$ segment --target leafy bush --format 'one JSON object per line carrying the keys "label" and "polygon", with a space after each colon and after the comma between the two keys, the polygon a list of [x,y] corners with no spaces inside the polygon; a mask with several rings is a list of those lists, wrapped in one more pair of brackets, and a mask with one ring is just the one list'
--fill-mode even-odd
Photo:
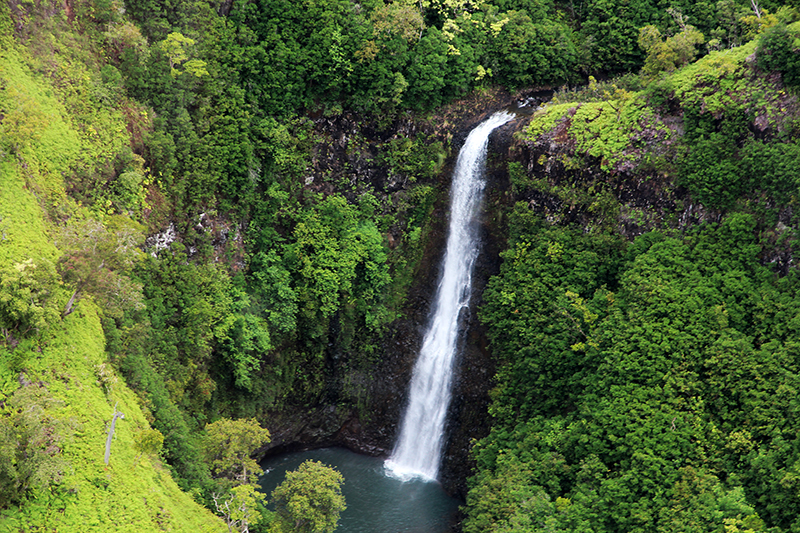
{"label": "leafy bush", "polygon": [[781,73],[785,84],[791,86],[800,86],[800,47],[797,42],[798,36],[797,31],[790,31],[785,24],[779,24],[769,29],[760,39],[757,51],[758,67],[766,71],[776,71]]}
{"label": "leafy bush", "polygon": [[31,258],[9,268],[0,269],[0,332],[7,343],[15,337],[20,338],[44,330],[51,324],[58,320],[57,300],[53,297],[57,286],[57,277],[54,266],[45,259],[39,260],[37,265]]}
{"label": "leafy bush", "polygon": [[26,383],[0,403],[0,457],[4,457],[0,464],[0,509],[13,505],[18,505],[26,498],[51,487],[57,487],[70,465],[62,456],[59,444],[64,430],[69,425],[51,416],[47,411],[55,402],[42,384]]}
{"label": "leafy bush", "polygon": [[276,507],[275,521],[271,530],[277,533],[297,532],[302,533],[332,533],[336,528],[340,514],[346,507],[344,498],[341,494],[341,485],[344,479],[338,471],[319,462],[308,460],[301,464],[296,471],[287,472],[286,478],[270,495]]}

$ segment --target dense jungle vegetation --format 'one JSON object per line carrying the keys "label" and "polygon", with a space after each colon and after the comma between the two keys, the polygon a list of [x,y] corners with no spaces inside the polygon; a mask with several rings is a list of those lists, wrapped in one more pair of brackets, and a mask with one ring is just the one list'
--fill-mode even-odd
{"label": "dense jungle vegetation", "polygon": [[[537,112],[520,138],[531,154],[530,163],[510,162],[511,181],[520,201],[509,212],[509,238],[501,273],[489,282],[481,311],[499,367],[490,410],[494,422],[490,435],[475,444],[478,474],[472,479],[463,531],[775,531],[795,531],[800,525],[798,414],[798,277],[791,260],[796,243],[793,213],[800,176],[800,163],[794,83],[799,25],[771,27],[760,40],[730,50],[714,52],[677,72],[648,81],[649,56],[637,92],[630,79],[604,83],[591,79],[587,88],[558,94],[551,105]],[[652,196],[631,197],[631,189],[666,178]],[[760,71],[783,70],[783,84],[773,85]],[[566,138],[560,150],[552,151],[554,137]],[[545,217],[534,206],[549,201]],[[552,167],[560,167],[560,180],[552,180]],[[682,116],[680,131],[669,117]],[[694,215],[688,202],[702,203]]]}
{"label": "dense jungle vegetation", "polygon": [[[464,531],[800,531],[800,421],[797,417],[799,292],[794,264],[800,156],[797,92],[800,81],[800,6],[795,2],[708,1],[366,0],[243,1],[91,0],[13,0],[0,5],[0,527],[11,531],[62,530],[290,530],[291,519],[268,512],[252,489],[258,467],[249,456],[269,441],[270,414],[291,408],[364,409],[365,381],[383,362],[382,337],[403,312],[433,228],[431,213],[447,194],[442,172],[457,146],[435,113],[466,96],[562,87],[552,102],[532,116],[514,143],[530,152],[527,164],[510,157],[508,200],[497,204],[507,235],[502,270],[488,285],[480,311],[498,368],[490,413],[494,429],[472,450],[478,466],[465,507]],[[654,188],[655,198],[637,199],[632,183]],[[308,469],[318,479],[336,480],[336,474]]]}

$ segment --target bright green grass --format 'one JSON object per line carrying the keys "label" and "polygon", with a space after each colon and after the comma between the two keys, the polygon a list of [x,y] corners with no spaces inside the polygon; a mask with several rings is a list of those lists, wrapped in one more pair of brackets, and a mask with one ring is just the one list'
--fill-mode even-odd
{"label": "bright green grass", "polygon": [[[22,371],[30,382],[42,382],[56,402],[48,414],[69,423],[70,429],[62,431],[62,455],[71,467],[57,491],[41,491],[20,507],[0,510],[0,531],[117,532],[188,531],[195,533],[227,530],[222,521],[181,491],[157,457],[135,457],[134,440],[137,433],[150,427],[135,394],[120,380],[108,390],[99,382],[98,365],[106,364],[105,341],[97,309],[87,297],[69,317],[52,325],[41,337],[22,341],[13,352],[0,346],[0,399],[17,389]],[[124,128],[119,111],[95,106],[77,119],[63,104],[64,95],[26,66],[24,52],[6,47],[0,53],[0,79],[7,89],[0,93],[0,107],[6,117],[16,112],[14,129],[0,127],[0,145],[6,154],[0,161],[0,267],[16,264],[31,258],[55,261],[60,255],[54,244],[48,215],[78,210],[65,196],[63,177],[73,165],[91,156],[110,154],[119,149]],[[126,417],[117,421],[109,466],[104,464],[105,441],[115,405]],[[104,118],[95,122],[96,135],[84,128],[86,116]],[[68,289],[59,287],[54,298],[66,301]]]}
{"label": "bright green grass", "polygon": [[703,110],[716,114],[721,113],[733,107],[740,107],[743,102],[754,102],[759,100],[753,90],[756,86],[747,75],[748,68],[745,64],[746,59],[755,52],[757,43],[753,41],[745,45],[728,50],[713,52],[694,63],[678,71],[670,78],[677,98],[685,104],[702,106]]}
{"label": "bright green grass", "polygon": [[64,193],[63,176],[79,157],[81,146],[79,135],[71,125],[63,107],[54,95],[54,90],[31,73],[19,52],[12,48],[4,48],[0,54],[0,80],[6,89],[0,93],[0,106],[5,116],[0,129],[0,145],[5,153],[5,160],[16,162],[28,188],[33,189],[40,199],[55,203],[63,201]]}
{"label": "bright green grass", "polygon": [[0,268],[31,257],[33,254],[54,261],[59,255],[49,235],[48,227],[43,219],[40,205],[30,191],[26,189],[24,180],[20,175],[18,166],[7,161],[0,161]]}
{"label": "bright green grass", "polygon": [[[222,522],[180,490],[163,465],[153,457],[136,458],[134,439],[137,432],[149,428],[135,394],[120,381],[107,390],[99,383],[97,366],[106,363],[103,334],[96,308],[89,301],[83,301],[78,310],[52,329],[42,353],[30,349],[24,354],[13,354],[25,369],[28,380],[45,382],[49,392],[60,404],[51,410],[52,416],[68,421],[74,429],[62,442],[63,456],[70,464],[72,471],[61,484],[68,492],[42,494],[21,508],[3,511],[0,530],[27,531],[41,530],[142,532],[153,531],[224,531]],[[104,457],[107,426],[113,415],[115,405],[126,417],[117,421],[109,466],[104,465]],[[5,367],[0,373],[0,381],[11,374]]]}
{"label": "bright green grass", "polygon": [[528,138],[534,139],[547,132],[551,131],[559,120],[565,117],[568,111],[576,107],[575,103],[563,103],[565,104],[547,105],[536,111],[525,133]]}
{"label": "bright green grass", "polygon": [[634,158],[630,151],[633,136],[646,127],[655,128],[667,137],[668,130],[647,106],[643,99],[632,93],[624,93],[622,97],[612,98],[602,102],[567,103],[548,106],[535,114],[524,135],[528,139],[533,140],[545,133],[552,132],[559,124],[566,123],[569,138],[575,143],[576,151],[600,159],[602,169],[607,171],[624,160]]}

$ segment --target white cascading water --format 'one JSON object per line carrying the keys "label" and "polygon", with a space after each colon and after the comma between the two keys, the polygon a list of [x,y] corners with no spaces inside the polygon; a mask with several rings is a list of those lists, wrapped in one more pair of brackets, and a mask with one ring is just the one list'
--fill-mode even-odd
{"label": "white cascading water", "polygon": [[477,126],[469,134],[458,156],[451,188],[450,226],[436,302],[413,373],[410,386],[409,403],[403,419],[400,436],[390,457],[385,464],[390,475],[404,479],[419,477],[436,480],[438,473],[444,437],[446,416],[449,405],[453,361],[457,350],[459,313],[469,304],[473,265],[479,251],[479,246],[475,220],[485,184],[483,177],[489,135],[496,128],[513,119],[515,115],[505,112],[499,112]]}

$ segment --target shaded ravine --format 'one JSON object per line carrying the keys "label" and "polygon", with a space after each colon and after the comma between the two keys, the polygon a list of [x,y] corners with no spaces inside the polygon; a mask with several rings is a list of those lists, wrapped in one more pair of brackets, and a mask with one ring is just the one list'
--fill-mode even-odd
{"label": "shaded ravine", "polygon": [[489,135],[495,129],[513,119],[514,115],[507,112],[498,112],[471,131],[460,151],[454,172],[451,192],[450,221],[446,249],[434,306],[411,380],[408,405],[404,415],[400,434],[393,452],[386,465],[391,474],[404,479],[415,477],[436,479],[439,473],[447,412],[450,402],[453,362],[457,353],[459,330],[459,316],[468,305],[471,294],[471,282],[473,267],[480,250],[476,219],[485,186],[483,176]]}

